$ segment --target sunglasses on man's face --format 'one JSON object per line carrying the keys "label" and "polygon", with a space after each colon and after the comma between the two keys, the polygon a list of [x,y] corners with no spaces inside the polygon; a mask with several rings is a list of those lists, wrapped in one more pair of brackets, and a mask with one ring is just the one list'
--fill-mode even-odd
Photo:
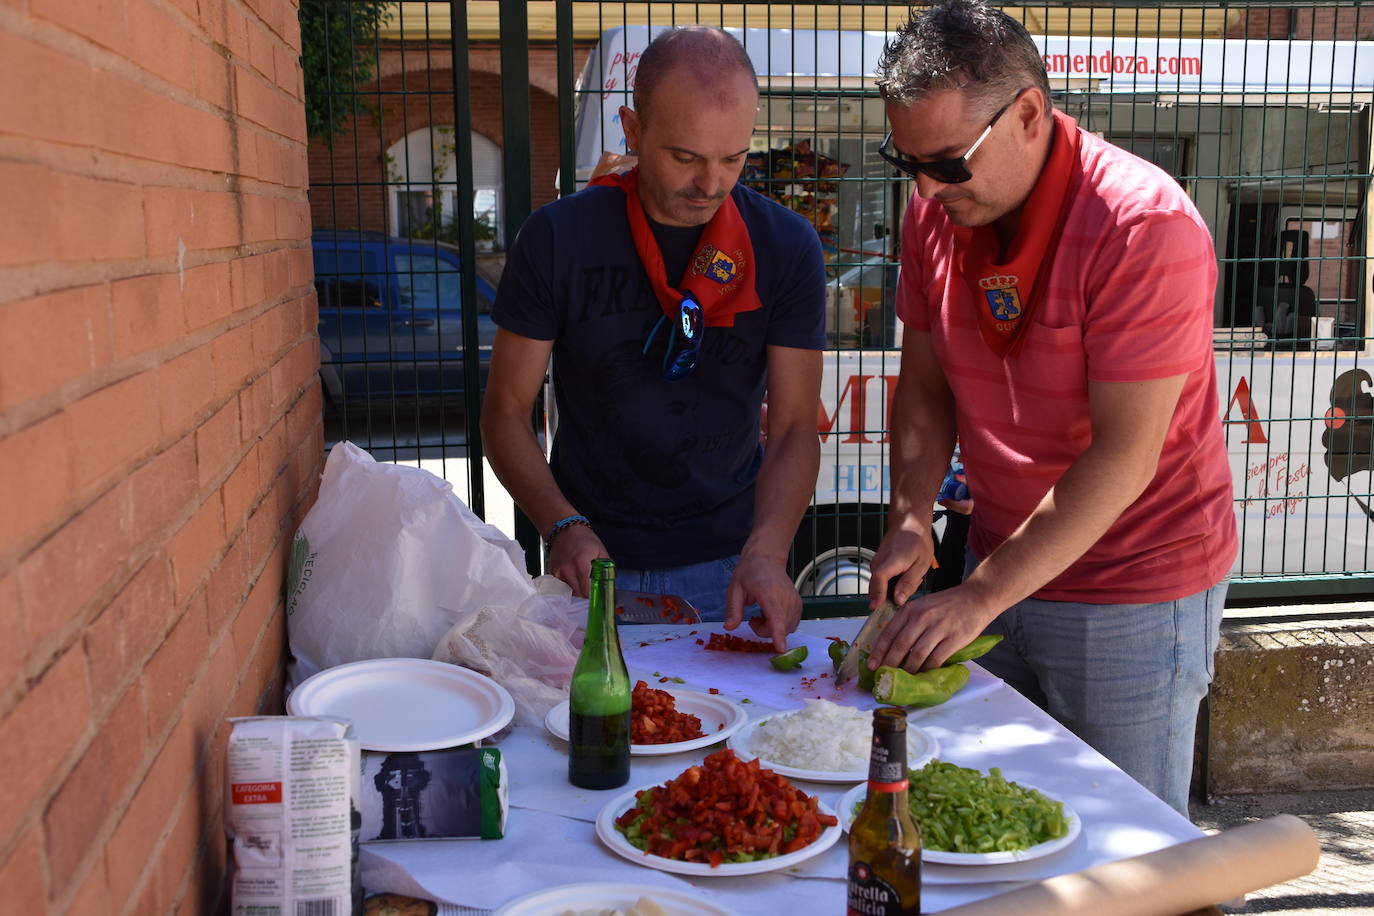
{"label": "sunglasses on man's face", "polygon": [[914,178],[922,173],[944,184],[960,184],[971,180],[972,175],[967,166],[967,162],[982,145],[999,119],[1025,90],[1023,89],[1014,98],[995,113],[977,139],[967,151],[959,157],[919,162],[893,147],[891,130],[887,134],[877,152],[896,169]]}
{"label": "sunglasses on man's face", "polygon": [[[689,375],[696,367],[700,352],[704,328],[704,317],[702,308],[691,293],[683,292],[676,319],[671,325],[662,365],[662,376],[665,381],[677,381]],[[662,314],[647,336],[641,352],[646,355],[660,327],[669,317]]]}

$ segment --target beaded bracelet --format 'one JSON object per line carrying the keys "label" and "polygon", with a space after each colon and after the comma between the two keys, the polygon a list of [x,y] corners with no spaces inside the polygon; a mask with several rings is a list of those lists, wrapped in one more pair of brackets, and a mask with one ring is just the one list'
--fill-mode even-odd
{"label": "beaded bracelet", "polygon": [[555,523],[549,531],[544,537],[545,548],[550,547],[555,537],[560,533],[567,528],[579,525],[590,527],[590,521],[585,517],[581,515],[573,515],[564,518]]}

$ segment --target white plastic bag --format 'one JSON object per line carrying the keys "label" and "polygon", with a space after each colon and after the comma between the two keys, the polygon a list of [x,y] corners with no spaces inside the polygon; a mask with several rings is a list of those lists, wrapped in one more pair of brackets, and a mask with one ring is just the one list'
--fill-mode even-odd
{"label": "white plastic bag", "polygon": [[534,580],[537,591],[515,607],[483,607],[473,612],[460,613],[458,621],[440,640],[432,658],[485,672],[510,692],[516,704],[515,724],[541,727],[548,710],[568,696],[568,687],[583,639],[589,601],[572,597],[570,586],[552,575],[543,575]]}
{"label": "white plastic bag", "polygon": [[466,613],[482,608],[516,608],[536,594],[518,544],[475,515],[440,477],[418,468],[381,463],[350,442],[335,445],[326,463],[318,500],[304,519],[294,541],[288,584],[288,637],[294,660],[288,667],[288,685],[293,686],[321,669],[357,660],[384,657],[431,657],[441,637]]}

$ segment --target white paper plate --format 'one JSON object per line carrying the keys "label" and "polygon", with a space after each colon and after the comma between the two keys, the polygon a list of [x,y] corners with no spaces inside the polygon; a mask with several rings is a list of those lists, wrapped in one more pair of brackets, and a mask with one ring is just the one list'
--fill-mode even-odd
{"label": "white paper plate", "polygon": [[[631,744],[631,755],[652,756],[674,754],[703,748],[727,739],[747,723],[749,715],[740,705],[722,696],[686,690],[660,688],[673,695],[677,711],[697,716],[701,721],[703,737],[686,741],[663,744]],[[545,719],[546,728],[553,735],[565,741],[569,735],[569,702],[564,701],[551,709]]]}
{"label": "white paper plate", "polygon": [[[868,775],[868,760],[858,768],[846,771],[828,771],[812,770],[781,764],[760,756],[760,764],[787,778],[817,782],[838,783],[866,782]],[[907,724],[908,768],[918,769],[939,754],[939,742],[930,734],[916,725]],[[783,716],[772,716],[757,720],[734,734],[727,743],[740,759],[748,760],[759,756],[751,749],[750,745],[757,729],[765,723]]]}
{"label": "white paper plate", "polygon": [[[805,847],[792,853],[769,858],[739,863],[724,863],[714,868],[706,863],[687,862],[645,853],[631,844],[615,826],[614,821],[633,806],[638,792],[657,786],[651,785],[625,793],[609,802],[599,814],[596,823],[596,833],[611,850],[633,862],[664,871],[685,875],[707,877],[727,877],[756,874],[779,870],[798,864],[825,851],[840,838],[842,831],[839,825],[824,828],[817,839]],[[836,814],[823,801],[817,807],[822,814]]]}
{"label": "white paper plate", "polygon": [[[962,853],[922,849],[922,861],[939,864],[973,866],[1006,864],[1040,858],[1054,853],[1070,845],[1081,831],[1081,822],[1076,812],[1060,799],[1042,790],[1037,790],[1048,798],[1062,802],[1069,829],[1065,835],[1022,850],[985,853]],[[867,787],[865,783],[852,788],[841,798],[839,816],[842,826],[847,832],[854,819],[853,809],[856,803],[864,799]],[[1036,788],[1018,780],[1018,784],[1028,788]]]}
{"label": "white paper plate", "polygon": [[628,885],[605,883],[578,883],[549,888],[525,895],[504,905],[493,912],[490,916],[560,916],[566,911],[599,910],[605,908],[629,909],[640,897],[647,897],[662,907],[671,916],[735,916],[732,912],[675,889],[646,885]]}
{"label": "white paper plate", "polygon": [[288,697],[287,710],[291,715],[329,715],[351,720],[363,750],[400,752],[435,750],[471,743],[494,734],[510,722],[514,714],[514,701],[508,692],[491,678],[466,668],[427,659],[389,658],[353,662],[321,671],[302,682]]}

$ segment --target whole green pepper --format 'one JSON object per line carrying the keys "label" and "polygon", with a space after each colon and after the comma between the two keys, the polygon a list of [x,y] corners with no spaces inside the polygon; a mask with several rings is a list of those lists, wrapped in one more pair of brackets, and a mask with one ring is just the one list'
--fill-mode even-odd
{"label": "whole green pepper", "polygon": [[957,664],[913,674],[902,669],[888,666],[881,667],[877,670],[873,690],[873,697],[881,703],[893,705],[927,707],[941,704],[949,699],[968,682],[970,676],[967,667]]}
{"label": "whole green pepper", "polygon": [[977,658],[985,654],[1002,641],[1003,635],[984,634],[977,637],[966,646],[954,653],[944,662],[944,666],[949,666]]}
{"label": "whole green pepper", "polygon": [[835,671],[838,671],[849,648],[849,643],[842,640],[832,640],[828,648],[828,654],[833,664]]}

